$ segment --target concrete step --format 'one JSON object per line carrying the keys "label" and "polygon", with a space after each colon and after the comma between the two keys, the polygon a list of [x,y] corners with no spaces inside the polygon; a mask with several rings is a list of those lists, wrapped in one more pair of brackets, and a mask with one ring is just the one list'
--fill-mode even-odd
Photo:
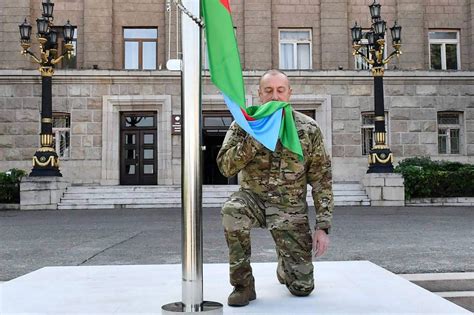
{"label": "concrete step", "polygon": [[[69,186],[67,191],[80,192],[82,191],[94,193],[95,192],[105,192],[109,191],[114,192],[119,190],[122,191],[131,191],[135,192],[146,191],[171,191],[180,190],[181,186],[177,185],[143,186],[122,186],[118,185],[114,186],[105,186],[96,185],[92,186]],[[240,185],[203,185],[203,191],[235,191],[239,189]],[[344,191],[359,190],[363,190],[363,187],[359,184],[333,183],[333,191]],[[310,187],[308,184],[308,190]]]}
{"label": "concrete step", "polygon": [[[168,186],[72,186],[68,187],[59,204],[57,209],[103,209],[126,208],[152,208],[181,207],[181,186],[175,185]],[[370,201],[359,183],[350,182],[348,183],[337,183],[333,184],[333,190],[335,198],[335,205],[342,206],[353,206],[370,205]],[[203,185],[203,207],[221,207],[230,195],[239,189],[240,185]],[[311,207],[313,203],[310,186],[308,186],[307,202]]]}
{"label": "concrete step", "polygon": [[[133,196],[118,195],[107,197],[102,197],[98,196],[94,198],[86,195],[79,198],[73,197],[75,198],[62,198],[61,203],[108,203],[112,201],[116,203],[130,203],[141,202],[145,203],[149,201],[152,202],[162,202],[166,200],[181,200],[181,196],[165,196],[167,197],[151,195],[145,195],[141,197]],[[354,202],[358,201],[362,202],[364,201],[371,202],[366,196],[335,196],[335,202]],[[220,201],[223,200],[227,200],[228,196],[216,196],[210,195],[202,197],[207,201],[211,202],[214,200]],[[312,198],[308,197],[307,202],[312,201]]]}
{"label": "concrete step", "polygon": [[[114,202],[102,203],[93,203],[89,202],[81,203],[76,203],[62,202],[58,204],[58,210],[65,210],[96,209],[109,209],[132,208],[181,208],[181,201],[172,202],[168,200],[165,202],[155,202],[151,204],[141,203],[141,202],[136,204],[130,203],[118,203]],[[337,202],[336,200],[335,205],[338,206],[370,206],[370,201],[353,201]],[[206,201],[203,203],[203,207],[210,208],[220,208],[226,200],[223,200],[219,202],[212,201],[214,202]],[[312,203],[307,202],[309,206],[312,206]]]}
{"label": "concrete step", "polygon": [[[181,198],[181,190],[171,191],[158,191],[160,190],[144,192],[145,191],[137,192],[123,192],[119,191],[111,192],[102,192],[97,190],[93,193],[66,191],[62,198],[67,200],[90,199],[115,199],[118,195],[122,198],[131,198],[135,199],[144,198]],[[342,197],[348,197],[353,196],[354,198],[358,198],[362,197],[366,199],[367,195],[362,191],[335,191],[334,194],[335,198]],[[203,191],[203,198],[218,197],[228,198],[235,191]],[[310,190],[307,197],[312,198]]]}
{"label": "concrete step", "polygon": [[371,205],[370,201],[351,201],[339,202],[335,201],[335,206],[369,206]]}
{"label": "concrete step", "polygon": [[145,204],[139,203],[141,204],[58,204],[58,210],[77,210],[100,209],[125,209],[123,208],[129,209],[136,208],[134,209],[151,208],[181,208],[181,203],[161,203]]}

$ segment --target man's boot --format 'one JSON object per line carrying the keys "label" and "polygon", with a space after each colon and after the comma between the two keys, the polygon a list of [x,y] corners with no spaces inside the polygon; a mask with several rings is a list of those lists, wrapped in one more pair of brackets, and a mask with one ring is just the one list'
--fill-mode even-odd
{"label": "man's boot", "polygon": [[233,292],[229,295],[228,300],[228,305],[236,307],[245,306],[249,304],[249,302],[256,299],[256,295],[254,282],[254,278],[252,276],[252,280],[248,286],[235,286]]}

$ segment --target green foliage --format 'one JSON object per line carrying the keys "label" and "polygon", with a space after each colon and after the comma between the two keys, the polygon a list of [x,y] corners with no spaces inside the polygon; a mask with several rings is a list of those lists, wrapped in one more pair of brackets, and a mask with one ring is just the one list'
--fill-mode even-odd
{"label": "green foliage", "polygon": [[402,161],[396,166],[394,172],[402,174],[405,182],[405,193],[406,199],[417,198],[442,197],[474,197],[474,165],[447,161],[433,161],[427,157],[416,157],[406,159]]}
{"label": "green foliage", "polygon": [[20,182],[22,177],[26,176],[26,171],[19,169],[14,168],[4,172],[0,172],[0,203],[19,203],[20,199],[20,193],[19,188]]}

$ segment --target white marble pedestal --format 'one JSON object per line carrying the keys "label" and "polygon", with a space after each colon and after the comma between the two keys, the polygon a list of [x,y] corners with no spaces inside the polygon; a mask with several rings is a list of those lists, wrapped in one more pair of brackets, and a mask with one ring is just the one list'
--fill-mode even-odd
{"label": "white marble pedestal", "polygon": [[[242,308],[231,308],[226,305],[227,297],[231,290],[228,280],[228,264],[204,264],[204,299],[224,304],[224,314],[378,314],[472,314],[448,301],[443,299],[376,265],[366,261],[349,261],[345,262],[315,262],[316,274],[316,290],[308,297],[294,297],[277,281],[275,273],[276,263],[260,263],[252,264],[256,281],[257,300]],[[95,314],[161,314],[161,305],[181,300],[181,265],[134,265],[125,266],[47,267],[10,281],[3,283],[0,287],[0,314]]]}

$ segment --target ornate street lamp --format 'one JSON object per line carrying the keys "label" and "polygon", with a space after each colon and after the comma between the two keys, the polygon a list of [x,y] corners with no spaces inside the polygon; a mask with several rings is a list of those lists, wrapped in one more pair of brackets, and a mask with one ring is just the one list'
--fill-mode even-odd
{"label": "ornate street lamp", "polygon": [[53,17],[54,3],[53,3],[49,0],[44,0],[42,3],[42,11],[43,11],[42,15],[44,18],[53,20]]}
{"label": "ornate street lamp", "polygon": [[70,57],[73,50],[72,40],[74,36],[74,27],[68,22],[64,27],[64,38],[65,42],[63,55],[57,56],[57,32],[52,27],[54,3],[50,0],[43,0],[42,5],[42,16],[36,20],[37,24],[37,39],[39,44],[40,56],[38,57],[28,49],[31,47],[31,33],[32,27],[26,20],[19,26],[22,55],[28,55],[38,64],[42,79],[41,127],[40,140],[41,147],[36,152],[33,158],[33,169],[29,176],[62,176],[59,169],[59,162],[57,154],[53,146],[52,121],[52,79],[55,65],[65,57]]}
{"label": "ornate street lamp", "polygon": [[[394,26],[390,28],[394,50],[385,60],[384,58],[386,23],[381,17],[381,5],[375,0],[369,7],[372,20],[371,30],[364,33],[361,28],[356,22],[354,27],[350,28],[353,41],[353,55],[360,55],[371,67],[371,71],[374,78],[375,136],[375,146],[370,150],[369,157],[369,167],[366,173],[389,173],[393,172],[393,155],[386,143],[386,134],[385,125],[383,83],[384,67],[394,56],[398,56],[402,54],[400,49],[401,45],[401,26],[395,22]],[[364,45],[370,54],[365,55],[361,50]],[[362,43],[361,40],[364,36],[367,40],[367,43]]]}

